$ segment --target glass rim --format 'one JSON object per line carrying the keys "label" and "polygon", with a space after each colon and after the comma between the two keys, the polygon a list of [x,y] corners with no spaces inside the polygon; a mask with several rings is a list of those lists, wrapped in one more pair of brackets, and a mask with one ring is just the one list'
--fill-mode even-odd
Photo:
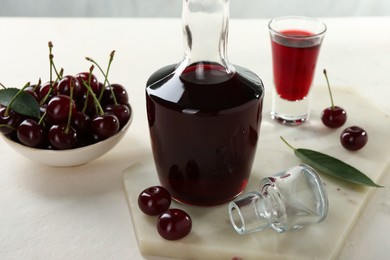
{"label": "glass rim", "polygon": [[[304,39],[308,39],[317,38],[323,35],[324,35],[327,30],[327,27],[325,23],[321,20],[317,18],[310,17],[304,16],[279,16],[281,17],[276,17],[271,19],[268,23],[268,27],[271,32],[279,36],[287,38]],[[282,20],[289,20],[287,19],[294,20],[305,20],[313,22],[320,24],[324,28],[317,33],[313,33],[313,35],[288,35],[284,34],[279,31],[278,31],[272,27],[272,23]]]}

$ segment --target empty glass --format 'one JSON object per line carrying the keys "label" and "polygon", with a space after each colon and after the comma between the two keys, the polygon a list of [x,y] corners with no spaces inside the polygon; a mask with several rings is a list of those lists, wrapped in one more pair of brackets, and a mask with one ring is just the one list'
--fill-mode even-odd
{"label": "empty glass", "polygon": [[321,180],[315,170],[306,164],[303,164],[289,169],[273,176],[265,178],[260,181],[259,191],[250,192],[238,198],[230,203],[228,209],[231,222],[235,230],[240,234],[255,232],[271,227],[275,230],[280,233],[295,229],[301,228],[308,224],[321,222],[326,218],[328,210],[328,204],[327,193]]}

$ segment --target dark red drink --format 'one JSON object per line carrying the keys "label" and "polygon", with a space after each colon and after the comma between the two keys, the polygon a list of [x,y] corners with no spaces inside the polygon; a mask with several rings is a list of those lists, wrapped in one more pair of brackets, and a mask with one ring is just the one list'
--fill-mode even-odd
{"label": "dark red drink", "polygon": [[277,35],[272,39],[273,62],[274,80],[277,93],[282,98],[289,101],[301,100],[307,96],[312,82],[321,43],[306,36],[313,36],[311,32],[296,30],[286,30],[279,33],[287,37],[284,37]]}
{"label": "dark red drink", "polygon": [[176,200],[189,204],[200,205],[213,205],[225,202],[240,194],[246,186],[250,173],[256,149],[260,127],[262,107],[263,89],[262,83],[256,75],[240,67],[236,67],[236,73],[227,74],[224,68],[219,65],[208,63],[199,63],[187,67],[178,72],[174,65],[163,68],[152,75],[147,83],[146,94],[148,118],[152,148],[157,171],[161,184],[168,189]]}

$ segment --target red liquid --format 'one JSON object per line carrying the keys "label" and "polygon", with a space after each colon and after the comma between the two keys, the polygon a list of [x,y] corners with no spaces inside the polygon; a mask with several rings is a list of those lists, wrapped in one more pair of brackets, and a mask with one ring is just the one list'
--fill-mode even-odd
{"label": "red liquid", "polygon": [[[148,118],[152,148],[157,171],[161,184],[168,189],[175,199],[185,203],[197,205],[213,205],[225,202],[233,198],[242,192],[246,185],[249,177],[256,149],[260,127],[262,106],[263,88],[260,80],[255,81],[250,77],[255,74],[237,72],[231,77],[227,77],[218,66],[208,64],[197,66],[203,69],[203,76],[208,84],[197,84],[196,71],[195,66],[189,67],[180,76],[170,73],[176,68],[172,66],[164,67],[149,78],[146,94]],[[237,71],[243,70],[237,66]]]}
{"label": "red liquid", "polygon": [[[312,82],[320,48],[320,44],[314,45],[311,38],[291,39],[286,39],[276,35],[272,42],[274,79],[276,90],[280,97],[287,100],[292,101],[300,100],[307,96]],[[295,36],[311,36],[314,34],[304,31],[290,30],[288,31],[282,31],[281,34]]]}

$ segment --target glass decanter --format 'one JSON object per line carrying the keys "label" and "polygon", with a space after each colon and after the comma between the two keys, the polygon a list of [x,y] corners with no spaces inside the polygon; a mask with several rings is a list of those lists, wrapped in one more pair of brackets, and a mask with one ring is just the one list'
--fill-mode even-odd
{"label": "glass decanter", "polygon": [[263,84],[259,77],[252,72],[242,67],[234,66],[228,61],[227,50],[229,12],[229,0],[184,0],[182,15],[184,42],[184,57],[181,62],[164,67],[152,74],[147,82],[146,93],[146,105],[152,150],[159,179],[162,185],[169,190],[175,200],[192,205],[216,205],[233,199],[243,191],[249,178],[256,150],[262,116],[262,108],[264,92]]}

